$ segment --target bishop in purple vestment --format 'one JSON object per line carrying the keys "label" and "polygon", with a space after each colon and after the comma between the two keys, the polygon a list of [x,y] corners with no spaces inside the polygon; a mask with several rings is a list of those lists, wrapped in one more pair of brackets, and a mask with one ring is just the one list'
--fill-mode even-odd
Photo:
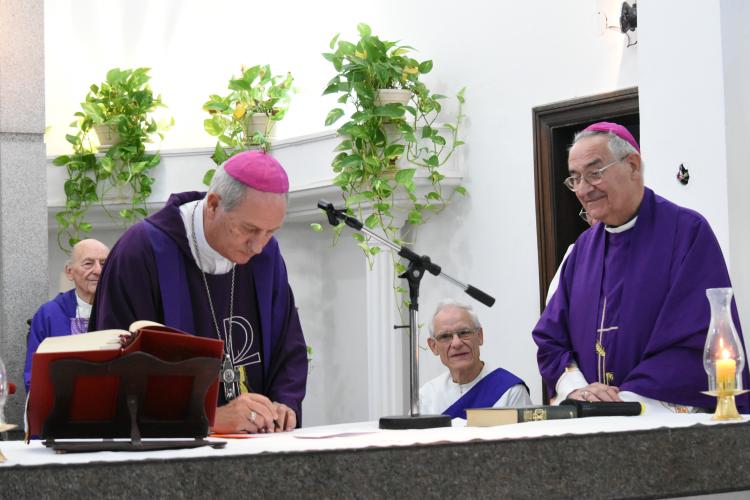
{"label": "bishop in purple vestment", "polygon": [[288,179],[281,165],[269,155],[258,152],[244,152],[233,157],[218,169],[207,194],[192,192],[172,195],[164,208],[128,230],[112,249],[98,287],[89,329],[126,328],[135,320],[153,320],[199,336],[222,339],[225,343],[225,364],[222,370],[223,378],[213,432],[271,432],[275,430],[290,430],[301,424],[301,404],[305,394],[307,373],[306,345],[278,243],[272,235],[283,223],[287,205]]}
{"label": "bishop in purple vestment", "polygon": [[[533,331],[539,367],[551,397],[560,400],[567,397],[591,401],[618,401],[627,394],[657,402],[676,411],[689,411],[693,408],[712,409],[716,400],[700,393],[707,389],[707,376],[701,361],[711,314],[705,289],[732,286],[719,244],[707,221],[698,212],[676,205],[643,186],[642,164],[638,144],[629,132],[620,125],[603,122],[592,126],[577,135],[569,155],[569,177],[565,182],[593,218],[600,221],[580,236],[563,267],[559,286]],[[749,411],[747,395],[737,397],[737,405],[741,412]],[[733,303],[733,319],[742,339],[737,309]],[[747,364],[742,375],[744,388],[749,388]]]}

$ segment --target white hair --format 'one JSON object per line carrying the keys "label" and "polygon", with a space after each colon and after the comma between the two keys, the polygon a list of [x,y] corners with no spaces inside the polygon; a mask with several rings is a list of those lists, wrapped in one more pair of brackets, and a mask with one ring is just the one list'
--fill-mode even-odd
{"label": "white hair", "polygon": [[575,134],[573,144],[577,143],[580,140],[589,137],[602,135],[606,135],[608,138],[607,144],[610,151],[615,158],[622,158],[631,154],[635,153],[640,155],[639,151],[630,143],[612,132],[595,131],[582,131]]}
{"label": "white hair", "polygon": [[[588,137],[604,135],[608,136],[607,146],[613,157],[617,159],[623,159],[631,154],[636,153],[640,158],[640,152],[630,143],[612,132],[596,131],[582,131],[575,134],[573,142],[570,149],[580,140]],[[644,173],[645,165],[641,157],[641,173]]]}
{"label": "white hair", "polygon": [[[242,203],[249,192],[261,193],[261,192],[240,182],[227,173],[222,166],[216,168],[215,174],[209,187],[208,192],[217,194],[220,199],[220,205],[225,211],[230,211]],[[284,199],[288,204],[288,193],[283,193]]]}
{"label": "white hair", "polygon": [[478,316],[471,305],[452,299],[443,299],[437,304],[436,309],[429,323],[429,329],[430,335],[434,337],[435,321],[436,316],[443,310],[449,307],[454,307],[466,311],[470,317],[475,328],[481,328],[481,324],[479,320]]}
{"label": "white hair", "polygon": [[224,171],[223,165],[216,168],[216,170],[208,191],[219,195],[221,207],[225,210],[230,211],[243,202],[248,190],[246,185],[235,179]]}

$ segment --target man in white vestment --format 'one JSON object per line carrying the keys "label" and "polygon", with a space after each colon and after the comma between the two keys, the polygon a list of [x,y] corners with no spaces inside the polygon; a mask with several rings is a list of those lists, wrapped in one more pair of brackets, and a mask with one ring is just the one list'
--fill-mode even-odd
{"label": "man in white vestment", "polygon": [[522,380],[513,374],[501,368],[489,369],[480,358],[480,347],[483,343],[483,330],[476,314],[471,306],[450,299],[439,302],[430,324],[430,334],[428,344],[433,354],[440,356],[441,362],[447,367],[448,371],[424,384],[420,390],[420,413],[425,414],[441,414],[466,419],[466,408],[497,407],[524,407],[532,405],[527,387]]}

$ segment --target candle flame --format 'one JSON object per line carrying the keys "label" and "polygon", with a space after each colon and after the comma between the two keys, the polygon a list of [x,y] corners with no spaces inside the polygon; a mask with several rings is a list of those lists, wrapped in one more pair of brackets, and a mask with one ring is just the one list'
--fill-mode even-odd
{"label": "candle flame", "polygon": [[727,349],[723,349],[722,352],[722,359],[728,359],[730,358],[730,354],[728,350]]}

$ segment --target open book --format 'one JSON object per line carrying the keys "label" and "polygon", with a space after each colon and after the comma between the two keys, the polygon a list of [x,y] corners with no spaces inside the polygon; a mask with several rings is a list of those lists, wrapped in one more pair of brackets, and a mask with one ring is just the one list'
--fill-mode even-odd
{"label": "open book", "polygon": [[39,345],[36,353],[53,353],[102,350],[119,350],[123,345],[121,341],[124,337],[129,337],[143,328],[150,327],[153,329],[164,329],[164,331],[175,332],[177,331],[155,322],[144,320],[140,320],[131,324],[128,330],[114,329],[103,330],[76,335],[49,337],[45,338]]}
{"label": "open book", "polygon": [[[195,375],[191,363],[209,360],[212,367],[204,401],[205,412],[209,425],[213,425],[218,395],[218,376],[223,352],[223,341],[195,336],[151,321],[137,321],[132,324],[129,330],[104,330],[77,335],[45,338],[32,358],[32,368],[27,413],[29,435],[46,437],[44,431],[49,416],[64,413],[63,417],[72,423],[93,423],[103,429],[127,412],[122,395],[137,393],[138,419],[144,422],[166,423],[183,421],[191,411],[190,404],[198,380],[207,380]],[[138,361],[138,368],[128,367],[133,357],[118,361],[133,352],[149,354]],[[153,424],[154,432],[162,433],[165,427]],[[144,424],[144,438],[149,432],[148,424]],[[140,389],[134,389],[134,384],[139,384]],[[61,408],[55,408],[56,400]],[[93,435],[89,437],[113,437]]]}

